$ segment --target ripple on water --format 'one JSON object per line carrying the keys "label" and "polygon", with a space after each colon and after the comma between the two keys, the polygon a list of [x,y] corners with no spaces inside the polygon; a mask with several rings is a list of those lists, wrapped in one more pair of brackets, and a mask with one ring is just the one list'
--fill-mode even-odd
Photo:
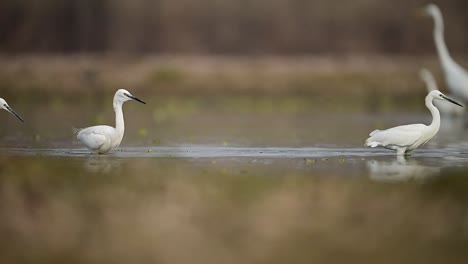
{"label": "ripple on water", "polygon": [[[359,157],[395,156],[395,152],[379,148],[375,149],[365,148],[330,148],[318,147],[300,148],[270,147],[266,148],[244,147],[228,147],[206,146],[175,146],[173,147],[135,147],[121,148],[109,154],[109,156],[135,158],[147,158],[151,157],[160,158],[218,158],[222,157],[269,158],[284,158],[288,159],[303,158]],[[5,148],[0,150],[3,155],[36,156],[85,157],[92,155],[87,149],[67,149],[63,148],[55,149],[37,149],[15,148]],[[443,158],[449,160],[468,160],[468,152],[460,149],[449,148],[451,149],[420,149],[414,152],[412,157],[429,158]]]}

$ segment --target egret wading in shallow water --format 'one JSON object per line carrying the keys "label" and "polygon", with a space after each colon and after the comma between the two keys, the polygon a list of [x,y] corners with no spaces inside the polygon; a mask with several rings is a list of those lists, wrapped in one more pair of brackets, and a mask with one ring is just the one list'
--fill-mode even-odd
{"label": "egret wading in shallow water", "polygon": [[7,103],[3,98],[0,98],[0,109],[3,109],[14,115],[20,120],[23,122],[24,122],[23,118],[14,111]]}
{"label": "egret wading in shallow water", "polygon": [[[442,101],[443,102],[435,101],[434,100],[434,105],[438,108],[441,113],[442,116],[460,116],[464,114],[464,108]],[[428,93],[434,90],[438,90],[437,83],[434,77],[431,72],[427,69],[426,68],[422,68],[419,73],[420,75],[421,80],[425,82]]]}
{"label": "egret wading in shallow water", "polygon": [[464,68],[454,61],[450,55],[445,42],[444,37],[444,24],[442,14],[440,10],[437,5],[433,4],[429,4],[424,7],[422,11],[424,15],[432,17],[434,21],[434,39],[438,54],[441,65],[444,73],[446,83],[449,89],[454,96],[465,101],[468,101],[468,72]]}
{"label": "egret wading in shallow water", "polygon": [[113,105],[116,117],[116,127],[107,126],[103,125],[90,127],[81,129],[75,129],[75,133],[77,134],[77,138],[88,148],[94,152],[100,154],[104,154],[118,147],[122,140],[124,133],[124,120],[122,108],[123,105],[126,101],[135,100],[141,103],[146,104],[145,102],[132,95],[126,89],[120,89],[114,94]]}
{"label": "egret wading in shallow water", "polygon": [[370,133],[370,137],[365,141],[365,145],[372,148],[380,146],[397,151],[397,155],[411,155],[411,152],[418,147],[423,145],[436,135],[440,127],[440,114],[438,109],[433,104],[433,100],[445,100],[462,107],[462,105],[455,101],[447,97],[438,90],[430,91],[425,99],[425,103],[432,115],[433,119],[431,125],[417,124],[413,124],[394,127],[386,130],[375,130]]}

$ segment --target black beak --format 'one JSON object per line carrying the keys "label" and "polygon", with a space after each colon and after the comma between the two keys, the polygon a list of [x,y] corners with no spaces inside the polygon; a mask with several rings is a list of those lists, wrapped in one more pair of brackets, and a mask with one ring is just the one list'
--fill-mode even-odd
{"label": "black beak", "polygon": [[11,107],[7,105],[6,107],[7,111],[8,111],[12,114],[16,116],[17,118],[23,122],[24,122],[24,119],[15,112]]}
{"label": "black beak", "polygon": [[145,102],[138,98],[132,95],[127,95],[126,93],[126,96],[130,98],[143,104],[147,104]]}
{"label": "black beak", "polygon": [[454,100],[449,98],[445,96],[443,96],[444,99],[448,101],[461,107],[465,107],[464,106]]}

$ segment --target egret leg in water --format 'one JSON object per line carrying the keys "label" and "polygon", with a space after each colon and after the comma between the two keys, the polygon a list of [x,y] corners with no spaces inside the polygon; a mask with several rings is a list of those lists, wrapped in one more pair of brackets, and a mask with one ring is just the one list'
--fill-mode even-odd
{"label": "egret leg in water", "polygon": [[439,58],[444,74],[446,83],[451,93],[458,98],[468,102],[468,72],[461,66],[453,60],[447,48],[444,38],[444,24],[442,14],[438,6],[434,4],[428,4],[421,10],[424,15],[432,17],[434,21],[434,30],[433,35]]}
{"label": "egret leg in water", "polygon": [[411,155],[413,150],[423,145],[436,135],[440,127],[440,114],[438,109],[433,105],[433,100],[445,100],[462,107],[462,105],[446,96],[438,90],[431,91],[426,97],[425,102],[426,106],[431,112],[433,119],[431,125],[418,124],[414,124],[399,126],[384,130],[375,130],[370,133],[370,137],[365,141],[365,145],[372,148],[380,146],[397,151],[397,155]]}
{"label": "egret leg in water", "polygon": [[14,111],[3,98],[0,98],[0,109],[3,109],[14,115],[20,120],[23,122],[24,122],[23,118]]}
{"label": "egret leg in water", "polygon": [[84,145],[95,153],[104,154],[118,147],[122,140],[124,133],[124,121],[122,107],[126,101],[135,100],[141,103],[146,104],[145,102],[130,94],[131,93],[124,89],[119,89],[115,94],[113,101],[113,105],[116,117],[116,127],[106,126],[105,125],[95,126],[75,130],[77,137]]}

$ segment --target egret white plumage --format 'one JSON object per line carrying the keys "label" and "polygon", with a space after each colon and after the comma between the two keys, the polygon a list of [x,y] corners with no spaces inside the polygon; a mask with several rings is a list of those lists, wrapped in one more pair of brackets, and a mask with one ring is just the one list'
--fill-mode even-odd
{"label": "egret white plumage", "polygon": [[[434,101],[434,104],[439,110],[443,116],[460,116],[464,114],[464,108],[442,101],[443,102],[438,101]],[[426,68],[422,68],[419,73],[421,80],[425,82],[428,93],[434,90],[438,90],[437,83],[434,77],[431,72],[427,69]]]}
{"label": "egret white plumage", "polygon": [[423,12],[424,14],[432,17],[434,22],[434,28],[433,35],[439,58],[444,74],[446,83],[451,93],[456,97],[463,100],[468,101],[468,72],[464,68],[454,61],[449,52],[446,45],[444,38],[444,26],[443,17],[441,12],[438,6],[434,4],[429,4],[424,7]]}
{"label": "egret white plumage", "polygon": [[88,148],[94,152],[100,154],[104,154],[118,147],[122,140],[124,133],[124,120],[122,108],[123,105],[126,101],[135,100],[141,103],[146,104],[145,102],[132,95],[131,93],[124,89],[118,89],[114,96],[113,105],[116,117],[116,128],[104,125],[94,126],[75,130],[78,139]]}
{"label": "egret white plumage", "polygon": [[3,98],[0,98],[0,109],[3,109],[10,113],[14,115],[20,120],[23,122],[24,122],[23,118],[14,111]]}
{"label": "egret white plumage", "polygon": [[399,126],[384,130],[375,130],[370,133],[369,138],[365,141],[365,145],[369,147],[376,147],[381,146],[388,149],[396,150],[398,155],[411,155],[413,150],[423,145],[436,135],[440,127],[440,111],[433,105],[433,100],[445,100],[462,107],[462,105],[446,96],[438,90],[430,91],[425,99],[425,103],[432,115],[433,119],[430,125],[418,124],[414,124]]}

